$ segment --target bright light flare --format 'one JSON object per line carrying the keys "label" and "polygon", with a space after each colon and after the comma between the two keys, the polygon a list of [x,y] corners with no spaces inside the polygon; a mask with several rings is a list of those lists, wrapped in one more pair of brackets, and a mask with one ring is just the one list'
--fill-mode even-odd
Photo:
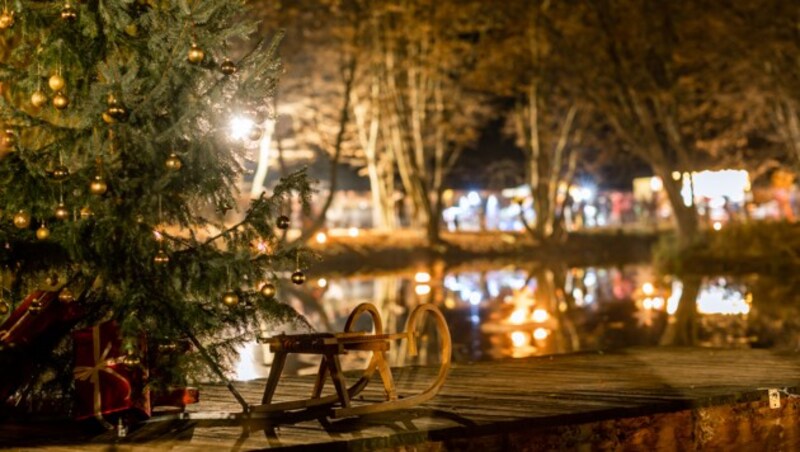
{"label": "bright light flare", "polygon": [[653,284],[649,282],[647,282],[642,285],[642,292],[647,296],[652,296],[654,293],[655,289]]}
{"label": "bright light flare", "polygon": [[429,273],[425,272],[417,272],[415,275],[414,279],[416,283],[428,283],[431,281],[431,277]]}
{"label": "bright light flare", "polygon": [[354,238],[359,236],[360,232],[360,230],[359,229],[355,227],[352,227],[348,229],[348,234],[349,236]]}
{"label": "bright light flare", "polygon": [[543,340],[547,338],[550,334],[549,330],[545,328],[536,328],[538,329],[534,330],[533,335],[534,339],[539,340]]}
{"label": "bright light flare", "polygon": [[550,316],[548,312],[544,309],[535,309],[532,314],[530,319],[534,322],[541,323],[546,322],[549,318]]}
{"label": "bright light flare", "polygon": [[231,138],[238,140],[244,139],[248,135],[255,124],[251,119],[241,116],[237,116],[232,119],[230,123],[230,134]]}
{"label": "bright light flare", "polygon": [[509,319],[509,323],[517,325],[523,324],[526,320],[527,314],[526,310],[522,309],[518,309],[513,311]]}
{"label": "bright light flare", "polygon": [[513,346],[518,348],[528,345],[530,336],[523,332],[518,331],[511,333],[511,338]]}
{"label": "bright light flare", "polygon": [[720,231],[722,228],[722,223],[718,221],[713,223],[713,229],[716,231]]}
{"label": "bright light flare", "polygon": [[317,282],[318,287],[323,288],[327,287],[328,283],[326,279],[324,278],[320,278]]}
{"label": "bright light flare", "polygon": [[323,232],[318,232],[315,237],[316,242],[320,244],[325,244],[327,241],[327,234]]}
{"label": "bright light flare", "polygon": [[431,286],[430,286],[426,284],[420,284],[415,287],[415,293],[420,296],[430,295],[431,291]]}

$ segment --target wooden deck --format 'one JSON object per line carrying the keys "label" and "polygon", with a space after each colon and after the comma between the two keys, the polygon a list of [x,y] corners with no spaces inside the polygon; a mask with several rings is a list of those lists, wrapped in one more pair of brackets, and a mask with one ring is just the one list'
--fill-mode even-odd
{"label": "wooden deck", "polygon": [[[431,402],[416,409],[334,421],[311,417],[284,419],[280,426],[263,420],[217,419],[149,423],[118,440],[113,433],[93,434],[65,423],[25,425],[7,423],[0,427],[0,445],[17,450],[44,448],[56,451],[129,450],[250,450],[282,447],[327,450],[362,450],[385,449],[444,450],[578,449],[589,450],[673,450],[678,443],[680,450],[799,450],[800,442],[800,396],[795,396],[800,378],[800,354],[762,350],[656,349],[631,349],[607,354],[589,353],[454,366],[441,394]],[[222,386],[202,387],[200,404],[192,407],[192,411],[238,411],[235,401]],[[400,393],[424,387],[435,375],[435,368],[402,368],[394,372]],[[276,400],[308,396],[313,379],[299,377],[286,379],[278,389]],[[237,384],[247,400],[258,403],[263,389],[263,380]],[[769,409],[767,388],[782,389],[781,408]],[[372,384],[364,393],[367,399],[378,399],[381,384]]]}

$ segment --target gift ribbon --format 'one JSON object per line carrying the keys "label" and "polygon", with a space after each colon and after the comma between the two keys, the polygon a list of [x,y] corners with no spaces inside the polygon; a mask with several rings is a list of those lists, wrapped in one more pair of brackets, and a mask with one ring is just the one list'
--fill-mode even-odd
{"label": "gift ribbon", "polygon": [[94,395],[94,411],[95,417],[106,425],[106,423],[102,416],[102,399],[100,381],[100,373],[105,372],[123,382],[128,391],[124,399],[126,400],[130,399],[131,393],[131,387],[129,381],[112,367],[117,364],[108,359],[112,345],[110,341],[101,354],[100,349],[100,330],[98,326],[92,327],[93,341],[93,353],[95,365],[91,367],[89,366],[76,366],[74,370],[74,375],[76,379],[81,381],[90,380],[93,385]]}

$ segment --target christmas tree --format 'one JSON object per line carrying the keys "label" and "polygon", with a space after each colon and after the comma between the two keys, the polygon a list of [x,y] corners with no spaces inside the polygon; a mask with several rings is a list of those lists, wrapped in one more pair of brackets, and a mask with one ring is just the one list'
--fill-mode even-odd
{"label": "christmas tree", "polygon": [[[77,307],[81,315],[45,349],[25,353],[0,338],[0,364],[13,365],[20,360],[36,362],[31,375],[6,375],[5,387],[54,384],[71,375],[64,345],[68,330],[113,318],[120,324],[125,355],[134,362],[141,354],[138,337],[165,344],[199,337],[207,361],[223,362],[235,346],[255,334],[259,322],[286,315],[287,309],[274,300],[276,275],[292,273],[295,284],[305,279],[301,269],[309,256],[305,250],[284,240],[292,204],[307,208],[311,189],[303,172],[285,176],[271,192],[253,201],[231,221],[231,212],[237,211],[237,181],[242,179],[247,156],[247,141],[259,139],[259,124],[270,116],[267,99],[275,89],[280,65],[276,55],[277,40],[255,40],[256,25],[243,0],[142,0],[32,1],[8,0],[0,15],[0,152],[1,208],[0,243],[3,277],[0,323],[31,292],[43,289],[58,293],[58,303]],[[164,374],[183,377],[208,368],[188,354]],[[244,140],[231,138],[229,123],[237,115],[253,123]],[[34,302],[28,310],[42,309]]]}

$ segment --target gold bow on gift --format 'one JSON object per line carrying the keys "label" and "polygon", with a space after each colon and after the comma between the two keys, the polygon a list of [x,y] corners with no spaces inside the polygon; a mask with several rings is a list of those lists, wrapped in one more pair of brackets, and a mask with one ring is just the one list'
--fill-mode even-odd
{"label": "gold bow on gift", "polygon": [[94,393],[94,413],[96,418],[104,424],[106,423],[102,416],[102,401],[100,381],[100,373],[105,372],[117,378],[123,382],[127,388],[126,400],[130,399],[131,393],[131,387],[129,381],[112,367],[116,364],[113,360],[107,359],[113,345],[109,342],[101,354],[100,347],[101,340],[99,326],[92,327],[93,341],[93,353],[95,365],[93,367],[85,366],[76,366],[74,370],[74,375],[76,379],[81,381],[90,380],[93,385]]}

